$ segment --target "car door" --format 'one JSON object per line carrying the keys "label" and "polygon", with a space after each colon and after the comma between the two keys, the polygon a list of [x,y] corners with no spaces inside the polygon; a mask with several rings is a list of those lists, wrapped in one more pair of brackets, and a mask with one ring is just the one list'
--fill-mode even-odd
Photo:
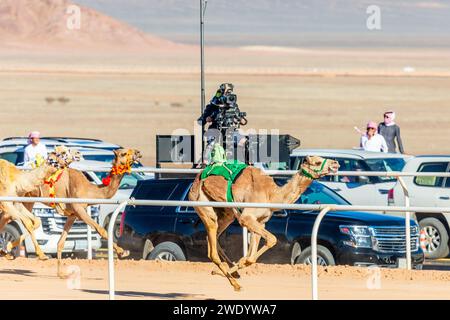
{"label": "car door", "polygon": [[[373,205],[377,204],[376,197],[379,192],[373,182],[374,182],[372,177],[351,176],[325,176],[320,181],[351,203],[359,205]],[[358,159],[344,158],[335,158],[334,160],[338,161],[340,166],[339,171],[371,171],[363,161]]]}
{"label": "car door", "polygon": [[[414,177],[412,185],[408,186],[411,199],[411,205],[416,206],[447,206],[450,204],[449,183],[445,178],[439,177],[434,177]],[[417,172],[448,172],[449,162],[443,161],[437,162],[422,162],[418,168]],[[446,200],[448,196],[449,200]]]}
{"label": "car door", "polygon": [[[450,178],[444,178],[443,185],[443,187],[438,189],[437,195],[437,199],[436,199],[438,208],[439,207],[450,207]],[[446,172],[450,172],[450,163],[447,167],[447,168]]]}

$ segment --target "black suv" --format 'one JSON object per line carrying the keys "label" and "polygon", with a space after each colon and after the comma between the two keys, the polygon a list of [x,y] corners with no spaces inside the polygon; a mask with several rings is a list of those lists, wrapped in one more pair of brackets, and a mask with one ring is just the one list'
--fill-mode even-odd
{"label": "black suv", "polygon": [[[348,265],[377,265],[394,267],[398,265],[398,258],[405,257],[406,243],[404,218],[361,212],[331,212],[326,215],[321,224],[318,237],[318,258],[321,265],[343,264]],[[134,258],[174,260],[208,261],[206,234],[203,224],[192,207],[136,206],[127,206],[122,216],[119,241],[119,245],[128,250]],[[260,257],[259,263],[311,263],[311,250],[310,243],[312,228],[318,212],[299,210],[282,210],[275,213],[265,227],[278,238],[277,245]],[[131,197],[137,199],[162,200],[188,200],[188,192],[193,179],[161,179],[139,181]],[[349,204],[344,199],[320,183],[314,182],[296,203],[307,204]],[[237,261],[243,254],[242,227],[235,221],[222,235],[219,240],[227,254],[233,261]],[[424,256],[419,244],[419,229],[415,221],[411,220],[412,258],[414,267],[421,268]],[[279,185],[284,184],[287,179],[275,179]]]}

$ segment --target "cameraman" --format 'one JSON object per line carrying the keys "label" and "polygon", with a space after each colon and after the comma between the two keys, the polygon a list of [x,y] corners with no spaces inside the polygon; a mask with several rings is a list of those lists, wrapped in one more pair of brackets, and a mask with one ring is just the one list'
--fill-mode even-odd
{"label": "cameraman", "polygon": [[215,96],[211,99],[210,103],[206,106],[204,112],[198,120],[203,128],[207,123],[209,126],[205,132],[206,142],[203,159],[204,159],[204,163],[208,163],[210,154],[213,148],[215,143],[222,143],[223,139],[222,135],[218,128],[217,117],[220,111],[220,107],[225,105],[227,100],[227,96],[233,93],[234,85],[230,83],[223,83],[216,92]]}
{"label": "cameraman", "polygon": [[215,95],[210,102],[206,107],[202,115],[198,120],[202,122],[202,126],[209,124],[209,129],[217,129],[216,117],[219,112],[219,106],[223,106],[226,102],[226,97],[231,94],[232,94],[234,89],[234,85],[230,83],[221,84]]}

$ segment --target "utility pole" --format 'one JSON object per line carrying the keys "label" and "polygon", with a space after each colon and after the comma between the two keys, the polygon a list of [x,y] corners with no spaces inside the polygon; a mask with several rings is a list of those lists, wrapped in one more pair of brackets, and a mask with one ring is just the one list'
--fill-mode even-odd
{"label": "utility pole", "polygon": [[[200,48],[201,62],[200,60],[201,66],[201,113],[202,115],[205,109],[205,82],[204,59],[204,18],[207,4],[207,0],[200,0]],[[202,123],[202,140],[201,138],[202,143],[201,154],[202,152],[201,158],[203,164],[204,158],[204,141],[203,136],[204,130],[204,126]]]}

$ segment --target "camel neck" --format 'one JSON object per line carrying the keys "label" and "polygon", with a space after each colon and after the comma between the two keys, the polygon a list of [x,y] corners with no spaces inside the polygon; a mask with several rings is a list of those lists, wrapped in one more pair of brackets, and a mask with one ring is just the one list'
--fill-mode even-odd
{"label": "camel neck", "polygon": [[22,183],[20,187],[21,191],[30,192],[34,190],[38,186],[42,185],[46,179],[47,179],[53,174],[57,171],[57,169],[47,164],[44,164],[39,167],[35,169],[31,170],[22,171]]}
{"label": "camel neck", "polygon": [[277,203],[288,203],[288,204],[296,202],[300,196],[310,185],[314,180],[305,176],[299,171],[294,175],[292,177],[286,184],[280,187],[276,191],[274,196],[271,202]]}
{"label": "camel neck", "polygon": [[109,199],[107,198],[112,198],[116,193],[119,188],[122,179],[124,175],[125,174],[113,174],[109,174],[110,179],[110,183],[109,184],[105,186],[105,185],[100,187],[103,193],[103,197]]}

